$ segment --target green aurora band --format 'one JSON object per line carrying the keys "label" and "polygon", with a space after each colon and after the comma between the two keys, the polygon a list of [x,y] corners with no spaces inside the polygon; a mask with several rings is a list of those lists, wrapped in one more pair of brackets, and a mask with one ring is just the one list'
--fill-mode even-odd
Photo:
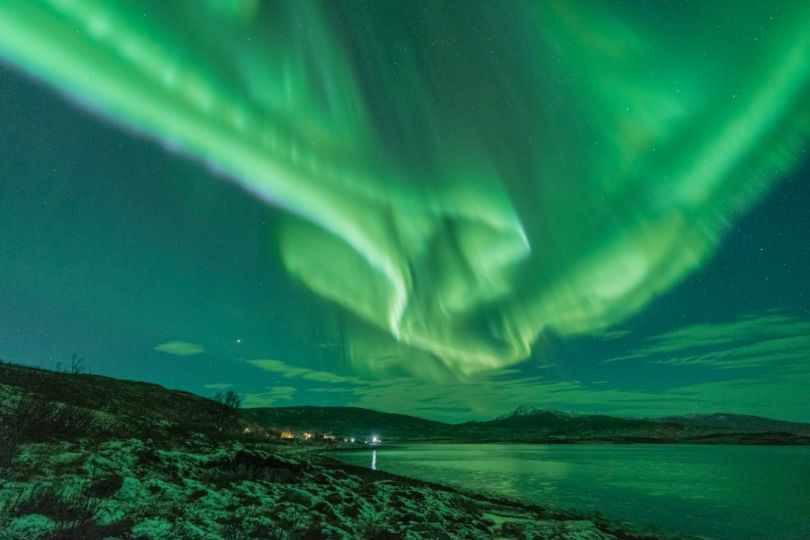
{"label": "green aurora band", "polygon": [[628,318],[708,260],[729,224],[795,164],[810,120],[810,3],[791,1],[657,4],[653,16],[640,5],[566,0],[542,2],[179,1],[0,0],[0,57],[106,117],[215,167],[251,193],[285,211],[279,246],[286,268],[315,292],[345,308],[350,357],[358,369],[383,373],[402,369],[427,377],[466,375],[527,359],[536,340],[548,331],[559,335],[594,334]]}

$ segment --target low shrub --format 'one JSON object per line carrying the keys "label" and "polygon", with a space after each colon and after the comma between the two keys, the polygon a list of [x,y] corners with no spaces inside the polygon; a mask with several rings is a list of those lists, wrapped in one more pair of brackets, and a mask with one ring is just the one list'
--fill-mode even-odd
{"label": "low shrub", "polygon": [[8,429],[7,419],[0,415],[0,477],[2,477],[2,471],[11,466],[12,463],[18,452],[19,442],[15,433],[10,429]]}
{"label": "low shrub", "polygon": [[78,539],[87,540],[101,540],[111,538],[128,538],[134,525],[134,521],[130,518],[125,518],[115,522],[103,525],[88,521],[64,528],[49,537],[49,540],[74,540]]}
{"label": "low shrub", "polygon": [[85,491],[85,495],[89,497],[102,498],[107,498],[117,493],[123,484],[123,477],[117,474],[109,474],[93,480],[92,482]]}
{"label": "low shrub", "polygon": [[221,487],[247,480],[252,481],[267,481],[275,483],[294,483],[300,481],[302,466],[268,454],[243,449],[238,451],[232,456],[219,458],[203,464],[201,479],[217,487]]}
{"label": "low shrub", "polygon": [[51,518],[55,521],[72,526],[77,526],[81,524],[91,522],[99,507],[99,501],[94,498],[85,496],[79,493],[71,495],[63,493],[51,486],[39,486],[18,499],[9,510],[9,514],[16,517],[32,514],[40,514]]}
{"label": "low shrub", "polygon": [[86,409],[72,405],[51,402],[32,394],[27,394],[20,397],[18,401],[6,413],[6,429],[19,442],[39,442],[51,440],[72,440],[94,434],[96,430],[96,423],[93,413]]}

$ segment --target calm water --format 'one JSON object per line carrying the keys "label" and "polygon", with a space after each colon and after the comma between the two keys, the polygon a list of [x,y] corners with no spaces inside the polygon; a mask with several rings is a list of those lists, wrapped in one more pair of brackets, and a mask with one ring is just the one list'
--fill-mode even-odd
{"label": "calm water", "polygon": [[714,538],[763,538],[810,539],[810,447],[619,445],[509,445],[437,444],[338,453],[334,456],[344,461],[394,473],[467,488],[521,497],[542,504],[588,511],[598,511],[610,517],[656,524],[667,528]]}

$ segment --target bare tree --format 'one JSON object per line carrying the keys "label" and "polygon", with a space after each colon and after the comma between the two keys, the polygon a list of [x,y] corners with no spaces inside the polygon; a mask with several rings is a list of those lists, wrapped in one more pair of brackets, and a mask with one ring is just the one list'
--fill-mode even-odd
{"label": "bare tree", "polygon": [[241,405],[241,399],[237,393],[233,390],[229,390],[225,392],[217,392],[214,396],[214,400],[228,408],[228,409],[235,410],[239,409]]}
{"label": "bare tree", "polygon": [[241,399],[237,393],[232,390],[225,392],[217,392],[214,396],[214,400],[221,405],[220,412],[217,416],[216,421],[216,427],[219,432],[228,431],[234,427],[238,419],[239,415],[238,410],[241,404]]}
{"label": "bare tree", "polygon": [[76,354],[73,354],[71,358],[70,373],[76,375],[86,373],[86,371],[83,366],[84,358],[80,357]]}

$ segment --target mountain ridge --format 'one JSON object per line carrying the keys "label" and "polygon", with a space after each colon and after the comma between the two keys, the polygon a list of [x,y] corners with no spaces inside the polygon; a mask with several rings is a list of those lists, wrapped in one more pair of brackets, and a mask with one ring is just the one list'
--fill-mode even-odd
{"label": "mountain ridge", "polygon": [[332,407],[302,406],[244,409],[243,413],[253,421],[270,429],[330,433],[340,437],[368,438],[374,436],[393,442],[445,441],[474,442],[615,442],[769,444],[810,444],[810,424],[777,420],[763,417],[719,412],[654,418],[641,418],[614,416],[603,414],[585,414],[543,409],[527,404],[493,419],[452,424],[396,413],[389,413],[356,407]]}

